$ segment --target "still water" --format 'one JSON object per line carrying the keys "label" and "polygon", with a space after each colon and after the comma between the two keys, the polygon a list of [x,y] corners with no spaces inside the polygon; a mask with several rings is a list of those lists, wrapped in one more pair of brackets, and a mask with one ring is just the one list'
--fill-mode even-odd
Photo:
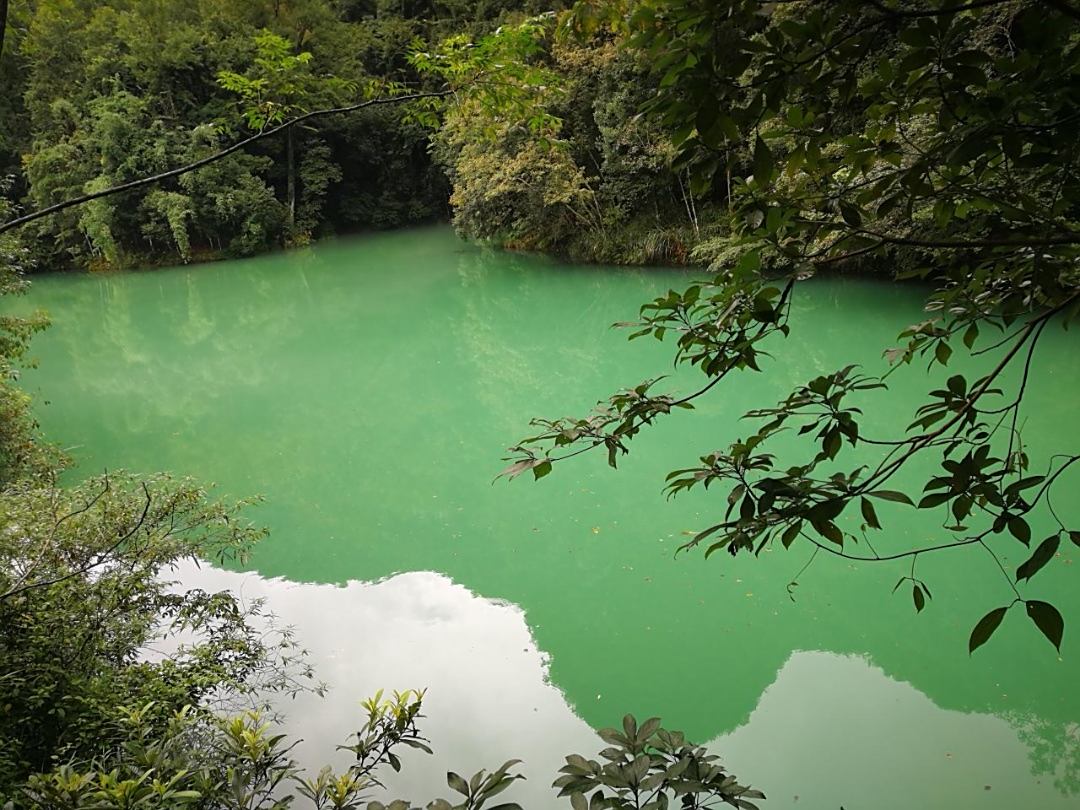
{"label": "still water", "polygon": [[[766,550],[759,558],[673,553],[720,508],[717,497],[698,492],[667,502],[661,492],[664,474],[749,431],[742,413],[775,402],[797,384],[853,361],[881,370],[881,351],[904,325],[921,319],[918,290],[862,280],[814,280],[797,291],[792,338],[778,344],[767,375],[747,374],[722,387],[695,412],[673,416],[635,441],[632,455],[613,472],[600,455],[580,457],[541,481],[492,482],[505,447],[528,432],[529,417],[584,413],[599,397],[670,369],[670,348],[651,340],[630,342],[608,324],[633,318],[640,303],[690,280],[685,272],[578,267],[467,246],[442,227],[371,236],[248,261],[120,275],[41,277],[24,306],[44,306],[55,324],[33,344],[40,366],[24,375],[46,434],[76,457],[81,474],[107,469],[166,470],[216,482],[224,495],[265,495],[252,517],[272,530],[245,570],[183,569],[186,586],[235,588],[249,598],[263,597],[284,623],[294,624],[330,694],[302,697],[284,708],[306,764],[335,760],[334,747],[358,724],[358,700],[380,688],[427,687],[426,725],[437,755],[410,757],[393,790],[418,802],[447,793],[443,776],[522,758],[528,779],[507,796],[533,809],[559,804],[547,787],[566,752],[594,753],[602,746],[590,729],[616,724],[625,712],[663,716],[666,725],[714,746],[735,773],[768,795],[767,808],[1080,807],[1080,594],[1075,583],[1078,550],[1069,544],[1027,589],[1027,596],[1055,601],[1068,621],[1061,657],[1014,610],[991,643],[969,658],[966,638],[979,616],[1011,598],[993,560],[961,552],[919,562],[935,598],[916,616],[907,590],[890,593],[905,564],[856,565],[821,557],[788,589],[809,551]],[[1073,438],[1080,360],[1072,335],[1049,334],[1031,389],[1026,438],[1033,455]],[[867,402],[865,430],[881,434],[905,423],[934,381],[915,369]],[[941,537],[940,523],[901,507],[881,511],[887,527],[874,544],[879,551]],[[1064,482],[1059,510],[1080,523],[1075,478]],[[692,391],[695,377],[677,371],[666,383],[673,391]],[[1008,567],[1028,556],[1011,540],[999,549]]]}

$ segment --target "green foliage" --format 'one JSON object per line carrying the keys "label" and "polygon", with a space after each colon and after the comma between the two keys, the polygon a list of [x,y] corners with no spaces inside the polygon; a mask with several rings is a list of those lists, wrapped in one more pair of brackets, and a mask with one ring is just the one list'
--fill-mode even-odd
{"label": "green foliage", "polygon": [[300,111],[304,111],[319,103],[321,96],[333,96],[338,87],[343,91],[348,90],[339,79],[317,77],[312,71],[311,64],[313,56],[310,51],[292,54],[290,44],[285,38],[265,30],[254,36],[255,57],[247,75],[225,70],[218,72],[218,83],[225,89],[238,95],[244,105],[242,113],[249,128],[258,131],[272,124],[280,124]]}
{"label": "green foliage", "polygon": [[118,749],[81,765],[65,764],[47,772],[30,776],[9,805],[16,809],[95,807],[101,810],[127,810],[131,808],[212,807],[224,810],[284,809],[302,796],[316,809],[353,810],[367,805],[370,792],[379,785],[377,770],[396,761],[395,749],[402,743],[422,739],[416,726],[422,695],[406,691],[385,702],[378,698],[365,703],[369,721],[361,735],[377,754],[365,762],[358,762],[340,775],[326,767],[313,779],[305,779],[290,752],[293,747],[256,709],[224,718],[198,713],[188,705],[171,714],[162,726],[153,719],[158,710],[154,703],[117,710]]}
{"label": "green foliage", "polygon": [[[0,652],[4,661],[0,722],[3,756],[0,783],[46,767],[56,758],[86,757],[111,745],[115,735],[114,706],[154,702],[158,720],[187,704],[205,705],[221,696],[254,696],[261,691],[296,691],[312,676],[289,633],[259,630],[261,603],[244,607],[233,594],[173,590],[163,573],[182,559],[217,559],[242,555],[263,534],[239,518],[237,506],[212,502],[205,491],[191,483],[160,476],[138,478],[111,473],[62,490],[49,478],[20,479],[0,491],[0,561]],[[173,653],[158,662],[147,659],[141,652],[153,643],[175,638]]]}
{"label": "green foliage", "polygon": [[[712,277],[644,305],[632,335],[674,340],[674,362],[699,368],[705,382],[686,397],[654,392],[655,380],[615,394],[585,418],[535,421],[542,432],[514,446],[505,475],[541,469],[590,447],[604,447],[613,466],[636,434],[678,406],[688,407],[735,371],[761,371],[761,344],[775,333],[788,334],[789,299],[802,279],[829,268],[900,267],[899,277],[935,281],[926,303],[928,319],[899,331],[899,345],[884,352],[893,368],[875,376],[848,366],[808,381],[779,403],[746,414],[758,425],[749,435],[668,476],[669,494],[712,485],[726,489],[721,514],[685,546],[738,555],[780,543],[851,560],[909,563],[915,610],[927,609],[930,590],[914,569],[923,554],[977,550],[1004,573],[1012,602],[979,621],[971,638],[972,651],[988,639],[1011,606],[1023,603],[1032,624],[1057,648],[1063,639],[1063,619],[1053,606],[1022,593],[1052,559],[1061,536],[1072,533],[1050,508],[1051,491],[1080,456],[1064,448],[1048,459],[1029,459],[1022,437],[1024,395],[1039,337],[1052,323],[1068,324],[1080,304],[1080,196],[1074,135],[1080,62],[1079,14],[1063,3],[1013,2],[896,4],[806,1],[765,6],[751,0],[580,3],[564,24],[587,37],[613,30],[654,69],[658,90],[641,107],[670,132],[677,169],[689,172],[691,190],[727,208],[726,224],[697,253],[712,257]],[[973,379],[954,373],[893,436],[867,436],[860,426],[864,406],[915,359],[943,369],[957,351],[988,357],[991,370]],[[889,547],[888,521],[874,506],[884,500],[942,515],[940,538],[915,547]],[[1058,524],[1060,532],[1038,546],[1012,576],[998,558],[1013,543],[1029,546],[1036,513]],[[895,489],[917,458],[938,468],[909,495]],[[804,439],[804,452],[780,458],[769,450],[776,436],[793,431]],[[852,546],[874,531],[884,539],[861,553]]]}
{"label": "green foliage", "polygon": [[[410,690],[383,701],[381,692],[362,704],[368,719],[347,750],[358,752],[356,761],[340,774],[326,767],[313,778],[305,777],[290,753],[294,746],[255,710],[228,717],[204,716],[187,706],[171,714],[160,727],[154,722],[155,704],[116,711],[117,749],[83,764],[67,763],[28,778],[6,806],[14,810],[49,810],[86,807],[101,810],[189,807],[228,810],[283,810],[301,799],[317,810],[419,810],[403,799],[386,802],[371,799],[374,791],[384,789],[378,775],[386,768],[402,769],[397,752],[404,745],[431,753],[418,727],[423,694]],[[554,783],[560,797],[569,797],[571,807],[658,810],[677,800],[684,808],[702,808],[721,803],[747,810],[757,810],[751,799],[764,799],[763,793],[738,784],[706,749],[688,743],[681,733],[663,730],[657,717],[640,726],[630,714],[624,720],[625,734],[609,728],[599,735],[609,746],[599,753],[605,764],[572,753]],[[455,798],[437,798],[425,805],[426,810],[522,810],[519,804],[495,799],[524,777],[511,769],[520,761],[511,759],[491,772],[480,770],[467,779],[451,770],[446,781]]]}
{"label": "green foliage", "polygon": [[724,804],[746,810],[758,810],[752,799],[765,799],[764,793],[739,784],[721,765],[717,756],[687,741],[682,733],[662,729],[660,718],[650,718],[640,725],[632,715],[625,715],[622,730],[604,729],[598,734],[609,746],[599,753],[603,763],[577,755],[568,756],[555,784],[561,797],[569,797],[574,810],[598,810],[605,807],[614,810],[663,810],[674,805],[684,808],[704,808]]}
{"label": "green foliage", "polygon": [[455,90],[436,136],[435,153],[453,181],[454,226],[466,236],[498,242],[509,247],[551,251],[589,260],[684,263],[690,255],[686,244],[672,236],[688,223],[696,239],[699,217],[685,181],[669,168],[673,154],[668,137],[653,123],[635,113],[652,88],[648,72],[634,56],[621,52],[609,41],[570,42],[557,37],[557,18],[549,13],[473,41],[460,36],[449,38],[435,51],[415,51],[410,60],[422,72],[436,76]]}
{"label": "green foliage", "polygon": [[[26,396],[13,385],[30,337],[46,319],[0,318],[0,793],[9,808],[285,808],[302,799],[316,808],[383,808],[370,798],[382,767],[400,771],[402,747],[431,752],[418,727],[423,693],[410,691],[364,702],[367,721],[344,747],[356,758],[343,774],[326,769],[307,779],[290,755],[293,746],[263,718],[267,695],[319,688],[299,646],[254,603],[245,605],[233,594],[179,588],[167,578],[180,561],[240,559],[264,533],[243,519],[244,503],[222,504],[192,481],[114,473],[58,485],[63,459],[38,439]],[[455,170],[460,220],[473,230],[551,249],[583,229],[606,240],[608,224],[630,221],[653,196],[639,188],[666,178],[667,143],[650,124],[620,120],[637,95],[615,92],[631,67],[608,47],[597,60],[585,49],[552,51],[550,15],[483,34],[483,23],[448,41],[432,57],[419,50],[407,64],[388,44],[416,34],[419,21],[388,18],[377,2],[378,25],[352,26],[356,3],[228,3],[41,1],[19,11],[17,81],[0,93],[1,109],[24,113],[28,125],[0,128],[0,161],[21,160],[22,176],[0,188],[0,219],[11,220],[17,195],[39,208],[167,171],[217,153],[235,134],[225,91],[239,98],[245,127],[262,132],[314,107],[345,103],[357,92],[401,94],[414,69],[437,76],[460,93],[440,140]],[[65,255],[91,267],[122,267],[156,257],[190,259],[220,252],[247,254],[286,239],[295,243],[326,223],[328,200],[360,156],[386,173],[370,217],[334,211],[344,222],[392,224],[431,214],[445,189],[422,152],[435,109],[424,107],[320,129],[285,127],[285,204],[279,203],[274,146],[262,154],[233,153],[159,186],[96,199],[36,222],[26,241],[0,234],[0,295],[23,291],[22,275],[35,261],[54,266]],[[576,778],[570,805],[579,810],[583,793],[597,787],[592,807],[666,807],[670,795],[695,808],[717,799],[746,809],[759,794],[736,784],[708,753],[649,721],[640,729],[627,717],[627,736],[603,731],[609,764]],[[491,772],[446,775],[454,799],[435,799],[427,810],[521,810],[516,803],[491,803],[520,778],[511,759]],[[422,200],[400,201],[414,186],[389,191],[396,163],[384,157],[404,145],[410,178],[425,191]],[[475,6],[486,14],[507,14],[515,2],[436,4],[455,18]],[[565,73],[575,74],[587,106],[557,89]],[[584,166],[595,136],[602,150],[599,174]],[[350,34],[374,31],[357,55]],[[560,138],[563,119],[575,121],[575,139]],[[434,8],[419,2],[406,13],[427,17]],[[538,478],[552,469],[541,462],[530,467]],[[6,49],[0,75],[13,74]]]}
{"label": "green foliage", "polygon": [[[297,3],[163,0],[138,4],[126,0],[44,0],[14,4],[0,67],[0,172],[16,176],[1,196],[32,211],[92,191],[179,167],[298,113],[410,88],[426,89],[406,56],[412,43],[441,37],[453,30],[479,36],[524,4],[515,1],[385,4],[306,0]],[[386,108],[308,122],[199,172],[201,178],[182,177],[45,218],[24,231],[38,269],[123,267],[254,253],[335,230],[402,225],[446,214],[447,182],[427,151],[428,132],[415,123],[421,112]]]}
{"label": "green foliage", "polygon": [[[255,36],[255,58],[252,67],[243,75],[227,70],[218,72],[218,82],[223,88],[239,95],[243,103],[242,114],[249,128],[258,131],[281,124],[303,112],[340,105],[356,92],[356,83],[337,77],[316,75],[311,68],[313,53],[306,51],[293,55],[289,42],[283,37],[265,30]],[[323,145],[309,160],[306,175],[314,183],[305,195],[305,218],[317,222],[321,200],[329,183],[339,180],[342,174],[328,161],[329,150]],[[307,238],[309,231],[302,229],[296,231],[297,184],[294,127],[287,127],[286,132],[286,159],[288,226],[290,239]]]}
{"label": "green foliage", "polygon": [[[41,475],[59,466],[61,461],[57,453],[37,440],[37,425],[30,411],[29,398],[13,384],[19,377],[17,362],[25,362],[31,336],[47,326],[48,318],[40,311],[29,317],[0,314],[0,426],[0,487],[16,479]],[[29,263],[29,252],[14,234],[0,235],[0,296],[23,294],[28,287],[23,276]],[[0,198],[0,217],[8,213],[9,207]],[[0,180],[0,191],[8,185]]]}

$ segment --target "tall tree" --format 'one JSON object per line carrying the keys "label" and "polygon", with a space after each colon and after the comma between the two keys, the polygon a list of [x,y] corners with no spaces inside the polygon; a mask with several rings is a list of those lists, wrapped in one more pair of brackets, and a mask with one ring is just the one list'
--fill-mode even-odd
{"label": "tall tree", "polygon": [[[222,87],[239,95],[243,104],[242,113],[250,129],[261,132],[269,126],[280,125],[299,114],[318,107],[333,106],[355,92],[356,84],[337,77],[316,75],[312,69],[312,53],[307,51],[294,54],[288,40],[265,29],[255,37],[256,55],[252,67],[244,74],[222,70],[217,77]],[[296,181],[295,126],[284,126],[286,145],[286,202],[288,213],[287,225],[291,232],[295,226],[297,187]]]}

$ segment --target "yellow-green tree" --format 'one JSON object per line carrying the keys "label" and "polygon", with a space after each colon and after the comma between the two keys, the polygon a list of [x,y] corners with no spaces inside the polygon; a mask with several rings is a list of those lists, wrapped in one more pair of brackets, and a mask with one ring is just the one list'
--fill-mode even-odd
{"label": "yellow-green tree", "polygon": [[[231,71],[219,71],[218,80],[222,87],[240,96],[243,116],[249,128],[256,131],[280,124],[300,113],[341,102],[356,90],[355,83],[336,77],[318,75],[312,68],[313,53],[306,51],[295,53],[286,39],[265,29],[255,37],[256,56],[250,69],[244,74]],[[297,189],[296,176],[296,149],[294,127],[285,129],[286,141],[286,200],[289,231],[295,227]]]}

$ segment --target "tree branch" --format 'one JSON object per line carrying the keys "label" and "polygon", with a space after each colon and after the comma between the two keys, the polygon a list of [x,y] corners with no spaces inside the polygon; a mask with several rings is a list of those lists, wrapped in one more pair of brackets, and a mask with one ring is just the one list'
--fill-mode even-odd
{"label": "tree branch", "polygon": [[1070,233],[1039,238],[1025,237],[1010,237],[966,240],[922,239],[911,237],[902,237],[892,236],[861,228],[853,228],[854,231],[890,244],[918,247],[950,249],[962,249],[1008,247],[1033,247],[1080,244],[1080,234]]}
{"label": "tree branch", "polygon": [[821,542],[805,532],[800,530],[799,535],[808,541],[818,549],[850,561],[869,562],[881,562],[892,561],[934,552],[963,547],[982,542],[988,530],[979,535],[950,543],[942,544],[885,555],[872,556],[856,555],[843,551],[840,547]]}
{"label": "tree branch", "polygon": [[62,575],[48,579],[21,585],[0,594],[0,602],[27,591],[48,587],[86,573],[107,561],[109,556],[135,535],[143,526],[148,515],[152,501],[151,493],[144,482],[142,486],[144,492],[145,500],[141,513],[133,526],[119,537],[109,548],[97,554],[95,558]]}
{"label": "tree branch", "polygon": [[907,10],[890,7],[880,0],[867,0],[868,3],[881,12],[891,17],[903,18],[935,17],[958,13],[962,11],[973,10],[1012,2],[1012,0],[976,0],[960,5],[942,7],[937,9],[913,10]]}
{"label": "tree branch", "polygon": [[863,494],[879,486],[897,472],[911,458],[930,445],[935,440],[961,421],[969,410],[975,407],[979,399],[989,388],[991,384],[1005,369],[1033,334],[1037,335],[1041,325],[1071,304],[1080,297],[1080,293],[1076,293],[1068,298],[1060,305],[1046,311],[1029,321],[1016,344],[1009,349],[990,373],[983,377],[981,385],[972,389],[963,408],[939,428],[919,438],[902,456],[887,464],[883,463],[865,480],[853,494]]}
{"label": "tree branch", "polygon": [[0,224],[0,234],[50,215],[87,202],[140,188],[183,175],[220,160],[258,141],[284,131],[306,121],[335,114],[349,113],[371,106],[400,103],[413,100],[450,96],[455,91],[447,90],[423,92],[405,95],[371,99],[347,106],[311,111],[273,128],[261,131],[218,152],[183,166],[154,175],[142,178],[61,202]]}

